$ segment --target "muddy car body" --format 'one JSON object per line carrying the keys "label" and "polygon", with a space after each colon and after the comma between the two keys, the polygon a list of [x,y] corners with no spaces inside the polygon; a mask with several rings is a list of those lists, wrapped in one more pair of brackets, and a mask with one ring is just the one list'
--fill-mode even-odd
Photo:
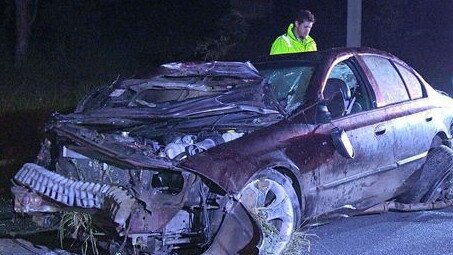
{"label": "muddy car body", "polygon": [[453,100],[446,95],[435,90],[413,69],[393,55],[368,48],[344,49],[272,57],[266,62],[254,64],[234,62],[178,63],[163,65],[156,75],[120,81],[91,93],[79,103],[74,113],[65,115],[55,114],[47,126],[49,137],[45,140],[35,163],[27,163],[13,178],[16,210],[20,212],[52,212],[71,209],[84,210],[112,225],[112,237],[125,236],[136,249],[146,253],[181,253],[232,254],[236,253],[259,254],[278,254],[284,249],[292,233],[303,221],[347,206],[362,210],[383,202],[393,200],[404,202],[430,202],[443,199],[448,195],[443,190],[451,172],[433,166],[438,175],[426,174],[424,163],[433,149],[440,148],[449,155],[453,114]]}

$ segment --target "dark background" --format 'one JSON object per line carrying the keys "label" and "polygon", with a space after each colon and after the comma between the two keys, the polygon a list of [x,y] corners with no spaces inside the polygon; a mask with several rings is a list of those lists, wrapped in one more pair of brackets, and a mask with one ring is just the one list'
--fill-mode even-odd
{"label": "dark background", "polygon": [[[286,31],[288,23],[292,21],[293,11],[302,8],[310,9],[318,19],[311,33],[321,50],[346,45],[346,0],[235,0],[227,1],[209,0],[189,1],[161,0],[33,0],[33,13],[35,17],[31,30],[28,58],[44,60],[41,64],[52,65],[56,75],[75,72],[90,76],[102,75],[131,74],[148,70],[163,62],[212,59],[235,60],[253,59],[267,54],[273,39]],[[450,90],[450,76],[453,72],[452,53],[453,26],[451,21],[453,2],[444,0],[363,0],[362,45],[389,51],[410,63],[435,86]],[[0,2],[1,17],[0,49],[3,64],[11,64],[13,60],[15,39],[15,6],[13,0],[4,0]]]}

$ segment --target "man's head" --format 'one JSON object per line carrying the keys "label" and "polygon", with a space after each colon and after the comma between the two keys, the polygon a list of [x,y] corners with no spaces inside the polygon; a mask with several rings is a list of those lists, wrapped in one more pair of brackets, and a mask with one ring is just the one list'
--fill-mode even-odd
{"label": "man's head", "polygon": [[313,14],[308,10],[300,10],[297,14],[295,18],[294,27],[294,31],[295,35],[301,39],[303,39],[307,36],[308,36],[315,21],[315,18]]}

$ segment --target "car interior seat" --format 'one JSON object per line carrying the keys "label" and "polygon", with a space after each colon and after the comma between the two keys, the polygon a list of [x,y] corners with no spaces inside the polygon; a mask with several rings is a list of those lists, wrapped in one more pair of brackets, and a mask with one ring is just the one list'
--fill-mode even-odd
{"label": "car interior seat", "polygon": [[357,102],[355,96],[353,96],[351,90],[348,86],[343,80],[336,78],[329,78],[326,83],[324,91],[324,99],[326,99],[328,103],[327,104],[328,109],[332,117],[339,117],[351,113],[361,112],[363,109],[361,105]]}
{"label": "car interior seat", "polygon": [[337,78],[329,78],[326,83],[323,94],[325,99],[327,100],[327,107],[330,113],[333,118],[342,116],[346,113],[349,103],[351,96],[351,92],[349,88],[346,83],[342,80]]}

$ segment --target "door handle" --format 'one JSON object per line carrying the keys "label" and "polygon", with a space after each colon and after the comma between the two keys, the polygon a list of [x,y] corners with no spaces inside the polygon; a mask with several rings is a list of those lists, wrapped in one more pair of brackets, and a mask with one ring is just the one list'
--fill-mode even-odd
{"label": "door handle", "polygon": [[386,130],[386,127],[383,125],[379,125],[375,128],[374,133],[375,131],[375,135],[381,135],[385,134]]}

